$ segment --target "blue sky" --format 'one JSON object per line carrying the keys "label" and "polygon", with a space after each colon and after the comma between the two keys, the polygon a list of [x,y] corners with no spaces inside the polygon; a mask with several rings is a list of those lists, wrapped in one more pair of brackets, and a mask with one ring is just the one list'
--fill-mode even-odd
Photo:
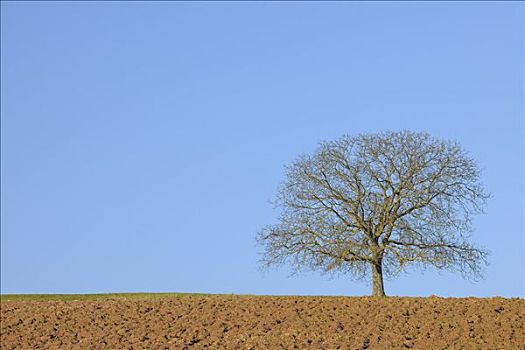
{"label": "blue sky", "polygon": [[319,141],[356,133],[408,129],[459,141],[484,168],[483,181],[492,195],[485,215],[476,218],[473,240],[492,251],[485,279],[477,283],[462,280],[458,274],[416,271],[385,283],[387,295],[524,296],[524,4],[519,2],[318,3],[314,2],[259,3],[109,2],[1,2],[1,159],[1,293],[47,293],[156,291],[274,294],[367,295],[371,287],[342,276],[334,279],[313,272],[291,277],[287,268],[260,273],[257,266],[258,252],[253,236],[263,226],[274,222],[278,214],[270,203],[283,176],[284,165],[315,148]]}

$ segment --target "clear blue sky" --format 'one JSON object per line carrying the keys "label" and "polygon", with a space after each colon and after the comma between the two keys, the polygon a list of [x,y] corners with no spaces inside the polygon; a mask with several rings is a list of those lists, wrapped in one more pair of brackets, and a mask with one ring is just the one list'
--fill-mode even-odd
{"label": "clear blue sky", "polygon": [[493,252],[485,280],[473,284],[454,274],[416,271],[385,283],[388,295],[524,296],[524,4],[519,2],[320,3],[308,2],[267,3],[101,2],[1,2],[1,109],[2,121],[1,293],[45,293],[153,291],[278,294],[367,295],[371,287],[344,277],[333,279],[312,272],[290,278],[287,268],[260,273],[257,266],[258,250],[254,242],[255,232],[278,216],[270,203],[283,176],[283,167],[301,153],[313,151],[319,141],[355,133],[407,129],[458,140],[484,168],[483,181],[493,196],[485,215],[476,218],[473,239]]}

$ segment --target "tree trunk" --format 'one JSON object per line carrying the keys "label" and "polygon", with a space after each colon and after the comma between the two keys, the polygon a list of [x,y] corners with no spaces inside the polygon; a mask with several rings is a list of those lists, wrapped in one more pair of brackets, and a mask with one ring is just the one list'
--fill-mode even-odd
{"label": "tree trunk", "polygon": [[381,259],[373,264],[372,265],[372,285],[373,289],[372,292],[372,296],[377,296],[382,297],[386,296],[385,294],[383,282],[382,261]]}

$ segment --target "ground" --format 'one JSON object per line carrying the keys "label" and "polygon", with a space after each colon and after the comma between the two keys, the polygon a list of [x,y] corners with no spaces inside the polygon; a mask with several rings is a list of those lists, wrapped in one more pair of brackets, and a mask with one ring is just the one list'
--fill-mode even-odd
{"label": "ground", "polygon": [[115,294],[111,295],[55,296],[2,296],[1,309],[1,349],[249,349],[490,349],[525,349],[525,300],[518,298],[411,298],[259,296],[152,294]]}

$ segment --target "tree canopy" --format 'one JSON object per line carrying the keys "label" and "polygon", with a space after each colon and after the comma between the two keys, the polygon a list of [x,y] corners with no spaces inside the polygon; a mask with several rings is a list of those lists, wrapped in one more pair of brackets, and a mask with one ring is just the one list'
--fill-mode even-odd
{"label": "tree canopy", "polygon": [[302,155],[286,168],[286,176],[278,191],[276,205],[282,210],[277,223],[266,227],[258,233],[257,240],[264,250],[262,263],[266,266],[290,262],[296,270],[308,269],[347,273],[358,279],[372,275],[373,295],[384,296],[383,275],[394,276],[412,266],[428,266],[461,272],[467,278],[479,278],[486,263],[487,252],[470,241],[473,216],[482,212],[488,196],[480,180],[480,170],[477,164],[457,142],[438,139],[426,133],[403,131],[340,137],[333,141],[322,142],[312,155]]}

